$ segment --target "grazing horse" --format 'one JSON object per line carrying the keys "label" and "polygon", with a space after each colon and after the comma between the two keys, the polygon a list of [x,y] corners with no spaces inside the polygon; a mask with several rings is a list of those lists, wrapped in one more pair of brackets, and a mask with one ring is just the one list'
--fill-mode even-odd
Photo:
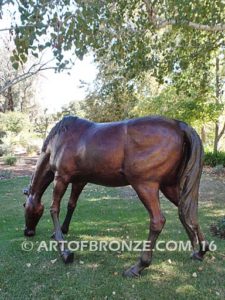
{"label": "grazing horse", "polygon": [[[205,253],[208,249],[208,244],[205,240],[198,223],[197,215],[199,186],[203,162],[203,149],[201,141],[196,131],[185,123],[177,120],[173,120],[158,116],[146,117],[110,123],[96,123],[73,116],[66,116],[53,127],[45,141],[29,188],[26,192],[27,198],[25,205],[25,218],[26,226],[24,232],[25,236],[33,236],[38,222],[42,215],[44,208],[41,202],[41,197],[50,183],[54,181],[52,204],[50,210],[54,225],[55,239],[58,243],[60,252],[65,263],[73,262],[73,254],[67,249],[62,249],[63,239],[63,234],[68,232],[69,226],[78,198],[84,187],[88,183],[114,187],[131,185],[149,213],[150,223],[148,240],[150,246],[148,250],[144,251],[136,264],[128,269],[124,274],[131,277],[140,275],[143,269],[150,265],[152,258],[152,253],[157,239],[165,223],[165,218],[161,210],[159,200],[159,189],[173,203],[178,207],[179,217],[191,241],[194,250],[193,257],[197,259],[202,260]],[[72,186],[66,217],[61,228],[59,221],[60,202],[70,182]],[[200,250],[194,251],[198,244]]]}

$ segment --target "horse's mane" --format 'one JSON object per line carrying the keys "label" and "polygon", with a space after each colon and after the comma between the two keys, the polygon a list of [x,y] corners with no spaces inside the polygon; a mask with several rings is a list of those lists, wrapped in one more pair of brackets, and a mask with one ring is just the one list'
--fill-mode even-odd
{"label": "horse's mane", "polygon": [[63,119],[56,123],[56,125],[52,128],[44,142],[42,148],[42,152],[45,152],[49,143],[56,134],[58,134],[63,131],[67,130],[69,124],[73,121],[77,119],[79,117],[71,116],[64,116]]}

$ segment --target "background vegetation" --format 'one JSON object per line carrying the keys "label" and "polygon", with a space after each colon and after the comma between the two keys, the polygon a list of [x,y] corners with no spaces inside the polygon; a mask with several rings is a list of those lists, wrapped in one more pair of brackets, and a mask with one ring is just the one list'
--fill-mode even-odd
{"label": "background vegetation", "polygon": [[[224,1],[185,1],[179,0],[161,1],[149,0],[115,1],[109,0],[105,1],[41,0],[15,1],[5,0],[0,3],[0,18],[7,14],[11,16],[11,24],[9,28],[0,28],[0,34],[6,34],[2,40],[4,45],[1,50],[0,61],[2,66],[0,80],[0,111],[8,118],[15,112],[15,118],[25,121],[29,119],[29,131],[25,125],[18,133],[19,128],[0,128],[0,139],[6,149],[8,140],[11,145],[18,143],[14,135],[19,135],[22,140],[24,135],[28,135],[26,140],[32,141],[28,136],[38,135],[43,138],[54,121],[65,114],[72,113],[89,118],[95,121],[110,121],[152,114],[158,114],[186,121],[196,128],[201,136],[206,149],[216,152],[223,149],[225,125],[224,110],[224,82],[225,70],[224,63],[225,41],[224,31],[225,5]],[[77,56],[80,60],[90,51],[94,55],[98,70],[98,75],[93,89],[87,88],[87,99],[78,103],[72,101],[56,115],[51,116],[34,102],[35,83],[40,72],[52,67],[57,72],[70,68]],[[50,49],[54,58],[51,62],[43,61],[44,49]],[[26,145],[28,149],[33,145]]]}

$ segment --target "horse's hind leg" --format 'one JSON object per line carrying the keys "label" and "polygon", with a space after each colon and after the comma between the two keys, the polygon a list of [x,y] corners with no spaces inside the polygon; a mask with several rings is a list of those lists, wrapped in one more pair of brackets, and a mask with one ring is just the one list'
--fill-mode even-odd
{"label": "horse's hind leg", "polygon": [[72,253],[66,249],[64,242],[64,240],[59,221],[60,203],[63,196],[68,186],[68,182],[65,182],[62,177],[58,176],[56,176],[54,182],[53,196],[52,203],[50,210],[54,226],[55,233],[54,237],[57,242],[58,242],[59,250],[63,260],[65,263],[69,263],[73,261],[73,253]]}
{"label": "horse's hind leg", "polygon": [[158,183],[143,183],[138,185],[134,184],[132,186],[136,191],[140,199],[148,211],[150,218],[150,225],[148,241],[148,249],[142,252],[142,254],[137,264],[128,269],[124,274],[125,276],[132,277],[139,276],[142,270],[143,270],[151,264],[152,256],[152,252],[154,248],[157,239],[165,223],[165,219],[161,211],[159,201],[159,187]]}
{"label": "horse's hind leg", "polygon": [[[194,252],[192,256],[193,259],[203,260],[204,255],[208,250],[209,252],[209,244],[207,240],[206,242],[204,235],[201,230],[199,225],[197,221],[196,223],[197,223],[195,227],[195,233],[197,237],[200,249],[199,250],[199,251]],[[179,197],[180,199],[179,192],[179,187],[176,185],[172,185],[174,186],[161,186],[160,189],[167,199],[168,199],[174,204],[178,207],[179,205]],[[189,236],[192,243],[193,244],[194,243],[193,238]],[[182,224],[184,223],[181,220]],[[184,228],[186,229],[185,225]]]}
{"label": "horse's hind leg", "polygon": [[180,193],[179,188],[177,185],[167,186],[162,186],[164,185],[160,186],[160,189],[167,199],[168,199],[177,207],[178,207],[179,201],[179,196],[180,198],[179,193]]}
{"label": "horse's hind leg", "polygon": [[86,184],[87,183],[73,183],[72,186],[71,193],[67,208],[67,213],[62,226],[61,229],[62,229],[62,233],[67,234],[69,230],[69,227],[74,210],[75,210],[78,198],[83,189]]}
{"label": "horse's hind leg", "polygon": [[202,261],[206,252],[209,251],[209,244],[207,240],[205,240],[204,234],[202,232],[199,225],[197,227],[197,234],[200,247],[199,251],[193,253],[192,256],[193,259],[201,260]]}

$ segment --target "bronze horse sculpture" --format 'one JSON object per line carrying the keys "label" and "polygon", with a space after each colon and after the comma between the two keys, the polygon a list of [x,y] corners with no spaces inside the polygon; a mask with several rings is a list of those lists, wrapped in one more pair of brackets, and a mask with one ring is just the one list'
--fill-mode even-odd
{"label": "bronze horse sculpture", "polygon": [[[142,253],[137,263],[128,269],[124,274],[131,277],[140,275],[143,270],[150,265],[152,258],[152,253],[157,239],[165,223],[165,218],[162,213],[159,201],[159,189],[173,203],[178,207],[179,217],[190,239],[194,250],[193,257],[201,261],[208,248],[208,243],[204,238],[199,226],[197,214],[198,204],[198,194],[203,162],[203,149],[201,141],[195,130],[183,122],[162,117],[154,116],[109,123],[96,123],[73,116],[66,116],[53,127],[45,141],[29,188],[26,192],[27,198],[25,205],[25,220],[26,226],[24,232],[25,236],[33,236],[38,222],[42,215],[44,209],[41,199],[43,194],[50,183],[54,181],[52,204],[50,210],[54,225],[54,237],[58,244],[64,263],[73,262],[73,253],[66,249],[62,249],[59,244],[63,242],[63,235],[68,232],[69,226],[78,198],[84,187],[88,183],[114,187],[131,185],[149,213],[150,223],[148,240],[150,248]],[[61,228],[59,221],[60,202],[70,182],[72,187],[65,219]],[[200,248],[196,252],[196,246]]]}

